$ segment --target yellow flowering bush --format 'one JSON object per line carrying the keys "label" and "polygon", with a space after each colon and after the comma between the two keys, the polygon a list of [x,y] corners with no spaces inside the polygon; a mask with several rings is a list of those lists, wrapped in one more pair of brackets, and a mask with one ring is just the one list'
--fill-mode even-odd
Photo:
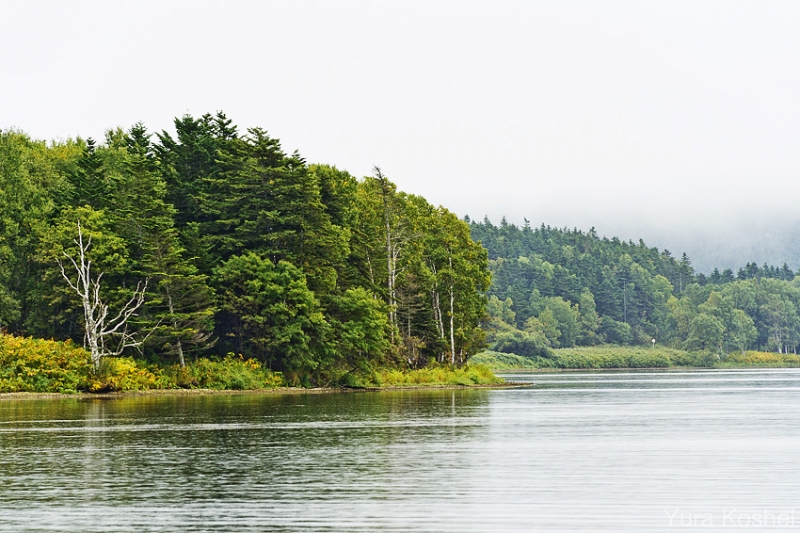
{"label": "yellow flowering bush", "polygon": [[92,370],[89,353],[81,347],[75,345],[69,341],[62,342],[0,334],[0,392],[53,392],[70,393],[86,388],[88,377]]}

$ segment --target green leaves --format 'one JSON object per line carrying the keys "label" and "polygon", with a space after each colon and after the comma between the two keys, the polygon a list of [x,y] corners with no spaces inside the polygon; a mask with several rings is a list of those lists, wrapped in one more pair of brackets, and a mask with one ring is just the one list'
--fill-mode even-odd
{"label": "green leaves", "polygon": [[469,226],[444,208],[436,208],[422,198],[400,192],[387,177],[358,179],[335,167],[308,164],[298,153],[286,153],[278,140],[259,127],[242,134],[223,113],[176,118],[174,133],[161,132],[152,139],[143,124],[108,131],[102,142],[78,139],[50,145],[34,142],[16,131],[0,134],[0,327],[48,337],[82,339],[80,303],[66,288],[56,262],[65,252],[73,254],[76,222],[92,240],[92,272],[103,273],[104,297],[113,309],[130,298],[138,280],[150,279],[144,305],[130,321],[135,329],[153,330],[142,350],[150,362],[186,364],[186,356],[233,351],[253,357],[291,374],[333,379],[343,371],[380,364],[421,365],[435,359],[462,363],[483,346],[484,334],[479,326],[484,316],[489,276],[485,251],[470,239]]}
{"label": "green leaves", "polygon": [[706,313],[699,313],[692,321],[690,327],[690,334],[687,340],[687,346],[691,349],[708,350],[706,349],[720,350],[725,329],[721,321],[715,317]]}
{"label": "green leaves", "polygon": [[337,344],[338,355],[351,367],[363,369],[373,364],[383,363],[390,349],[389,332],[389,325],[385,304],[376,298],[367,290],[361,287],[348,290],[334,301],[332,312],[334,317],[332,321]]}
{"label": "green leaves", "polygon": [[54,198],[59,197],[68,186],[58,171],[59,160],[69,151],[58,145],[50,149],[44,143],[31,141],[25,134],[13,131],[0,132],[0,328],[22,328],[28,323],[32,305],[30,294],[35,291],[40,279],[33,260],[38,250],[40,237],[47,232],[47,222],[56,207]]}
{"label": "green leaves", "polygon": [[234,256],[213,271],[217,281],[221,304],[231,324],[237,345],[272,365],[289,371],[310,372],[331,354],[327,344],[330,328],[312,291],[308,289],[304,274],[290,262],[280,261],[277,265],[252,252],[239,256]]}

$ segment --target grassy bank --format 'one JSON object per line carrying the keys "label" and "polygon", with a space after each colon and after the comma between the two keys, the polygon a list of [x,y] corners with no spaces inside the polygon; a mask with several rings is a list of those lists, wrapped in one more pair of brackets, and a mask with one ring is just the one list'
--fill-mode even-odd
{"label": "grassy bank", "polygon": [[489,351],[478,354],[472,358],[470,362],[484,365],[496,370],[594,369],[679,368],[725,368],[748,367],[800,367],[800,356],[792,354],[781,354],[766,352],[749,351],[744,354],[737,352],[725,355],[708,352],[695,352],[659,347],[636,347],[607,345],[594,347],[579,347],[554,350],[554,356],[549,358],[536,357],[528,358],[516,355]]}
{"label": "grassy bank", "polygon": [[378,387],[392,387],[447,386],[465,386],[502,384],[504,380],[495,376],[491,369],[487,366],[479,364],[471,364],[461,368],[454,368],[446,366],[429,367],[418,369],[399,370],[395,369],[380,369],[369,373],[357,374],[348,374],[343,381],[346,386],[367,388]]}
{"label": "grassy bank", "polygon": [[[129,357],[103,359],[99,372],[93,370],[88,353],[84,349],[69,342],[59,342],[0,334],[0,392],[58,393],[136,391],[182,389],[241,390],[263,390],[295,385],[304,381],[298,377],[288,380],[280,373],[264,368],[258,361],[231,354],[221,359],[201,358],[182,367],[177,365],[162,367],[147,364]],[[462,368],[453,368],[445,366],[409,370],[381,369],[359,374],[344,374],[327,385],[352,387],[459,386],[484,385],[503,383],[487,366],[470,365]]]}

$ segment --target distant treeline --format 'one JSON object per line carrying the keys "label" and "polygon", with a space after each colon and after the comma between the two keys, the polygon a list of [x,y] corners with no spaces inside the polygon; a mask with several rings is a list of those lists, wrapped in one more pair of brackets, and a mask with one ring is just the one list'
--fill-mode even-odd
{"label": "distant treeline", "polygon": [[286,154],[279,141],[257,127],[241,132],[223,113],[175,119],[175,133],[149,133],[143,125],[109,131],[101,144],[89,138],[43,143],[15,130],[0,132],[0,330],[42,338],[84,340],[84,314],[75,291],[69,288],[56,261],[63,260],[69,277],[77,275],[63,253],[78,257],[77,224],[92,243],[88,253],[94,275],[102,272],[102,296],[112,315],[133,295],[138,283],[148,280],[144,307],[128,322],[128,333],[150,334],[137,357],[166,364],[184,363],[187,357],[235,352],[259,359],[270,368],[323,381],[338,373],[375,367],[421,366],[432,360],[461,363],[482,347],[484,334],[480,328],[489,276],[485,251],[470,239],[469,227],[445,208],[432,206],[424,198],[401,192],[379,171],[361,180],[332,166],[308,164],[298,153]]}
{"label": "distant treeline", "polygon": [[550,354],[550,348],[609,343],[635,345],[656,343],[678,348],[725,351],[759,348],[781,352],[795,351],[800,341],[800,287],[793,271],[785,264],[781,267],[749,263],[734,275],[732,270],[715,270],[708,276],[695,272],[686,253],[677,258],[668,251],[646,246],[642,239],[637,243],[599,237],[593,229],[587,232],[543,226],[532,228],[527,222],[521,227],[503,221],[496,227],[486,218],[481,222],[469,221],[473,238],[487,248],[493,279],[489,292],[489,316],[485,325],[491,350],[530,356]]}

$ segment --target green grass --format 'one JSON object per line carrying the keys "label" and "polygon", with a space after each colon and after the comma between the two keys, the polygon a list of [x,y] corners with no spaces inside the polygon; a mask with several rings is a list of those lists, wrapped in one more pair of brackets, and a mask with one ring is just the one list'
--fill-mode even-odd
{"label": "green grass", "polygon": [[484,351],[473,356],[469,359],[471,364],[479,364],[490,368],[496,371],[501,370],[534,369],[540,368],[539,364],[533,359],[514,354],[492,351]]}
{"label": "green grass", "polygon": [[379,369],[367,374],[361,374],[351,373],[344,376],[342,383],[347,386],[358,388],[383,387],[447,386],[468,386],[502,384],[504,380],[496,376],[488,366],[472,363],[460,368],[445,366],[434,366],[417,369]]}
{"label": "green grass", "polygon": [[555,349],[553,357],[545,358],[541,357],[527,358],[516,355],[496,352],[483,352],[474,356],[471,362],[485,365],[495,370],[576,369],[592,369],[679,368],[683,367],[706,368],[729,367],[775,367],[800,366],[800,357],[789,354],[774,354],[763,352],[747,352],[744,356],[739,352],[721,356],[708,352],[691,352],[663,347],[639,347],[607,345],[603,346]]}

